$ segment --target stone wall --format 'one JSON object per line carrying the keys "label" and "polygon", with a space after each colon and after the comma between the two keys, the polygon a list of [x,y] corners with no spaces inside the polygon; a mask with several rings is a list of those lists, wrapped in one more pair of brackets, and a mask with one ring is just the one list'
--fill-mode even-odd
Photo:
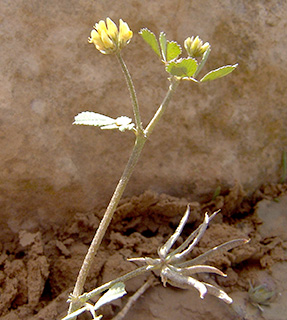
{"label": "stone wall", "polygon": [[205,71],[227,64],[239,63],[238,69],[226,78],[199,86],[192,83],[182,83],[165,115],[148,142],[126,192],[126,196],[138,194],[147,189],[185,197],[191,200],[211,196],[218,185],[226,189],[237,181],[250,193],[265,181],[279,181],[282,152],[286,147],[287,108],[286,93],[287,73],[286,34],[287,3],[283,1],[242,0],[198,1],[142,1],[136,0],[112,1],[62,0],[1,1],[0,92],[0,145],[1,149],[0,166],[0,222],[4,230],[18,232],[20,228],[31,229],[52,224],[59,226],[76,212],[102,208],[107,204],[128,158],[134,138],[132,133],[106,132],[92,127],[72,126],[74,116],[81,111],[94,111],[114,117],[122,115],[132,116],[130,101],[122,73],[114,57],[101,55],[87,40],[94,23],[108,16],[117,22],[119,18],[127,21],[135,36],[123,54],[133,76],[145,126],[167,91],[168,83],[163,66],[137,33],[144,26],[157,33],[165,31],[168,39],[182,43],[186,37],[198,34],[204,41],[209,41],[213,48]]}

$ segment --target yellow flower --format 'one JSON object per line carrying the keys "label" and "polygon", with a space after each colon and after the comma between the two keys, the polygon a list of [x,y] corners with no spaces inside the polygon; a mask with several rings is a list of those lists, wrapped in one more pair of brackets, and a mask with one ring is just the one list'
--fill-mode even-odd
{"label": "yellow flower", "polygon": [[118,33],[118,29],[115,23],[109,18],[106,19],[108,33],[112,40],[113,39],[115,42],[117,39]]}
{"label": "yellow flower", "polygon": [[129,42],[133,35],[133,33],[129,28],[128,24],[121,19],[119,21],[119,35],[118,39],[119,47],[122,48]]}
{"label": "yellow flower", "polygon": [[210,44],[207,42],[203,44],[203,42],[197,35],[194,39],[194,37],[188,37],[184,42],[184,46],[189,56],[194,58],[198,57],[202,57],[205,52],[210,48]]}
{"label": "yellow flower", "polygon": [[109,18],[107,18],[106,21],[102,20],[95,24],[94,28],[91,32],[90,38],[88,39],[89,43],[93,43],[100,52],[104,54],[110,54],[115,53],[119,51],[128,44],[133,35],[133,33],[129,28],[128,24],[121,19],[119,21],[119,32],[115,23]]}

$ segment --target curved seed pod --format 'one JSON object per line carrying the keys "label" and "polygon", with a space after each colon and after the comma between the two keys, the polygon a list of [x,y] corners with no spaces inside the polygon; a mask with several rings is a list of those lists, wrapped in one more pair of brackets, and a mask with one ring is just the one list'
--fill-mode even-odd
{"label": "curved seed pod", "polygon": [[169,251],[176,241],[180,235],[188,219],[190,212],[190,205],[188,205],[187,209],[179,224],[174,233],[167,241],[163,246],[159,248],[158,253],[158,254],[160,257],[161,258],[165,258],[167,255]]}
{"label": "curved seed pod", "polygon": [[176,287],[184,289],[189,289],[193,287],[199,291],[200,297],[202,300],[207,292],[207,289],[205,285],[201,282],[193,278],[188,276],[184,276],[173,271],[168,267],[164,267],[161,272],[161,277],[165,286],[166,281],[167,282],[173,286]]}
{"label": "curved seed pod", "polygon": [[170,267],[173,271],[177,272],[185,276],[188,276],[199,273],[211,273],[216,274],[221,276],[226,277],[227,275],[217,268],[211,266],[205,265],[195,265],[197,266],[193,266],[185,268],[179,268],[171,266]]}
{"label": "curved seed pod", "polygon": [[204,222],[201,224],[198,230],[198,234],[196,236],[193,240],[191,244],[183,251],[174,255],[173,254],[172,261],[176,260],[180,260],[184,258],[183,257],[192,251],[192,250],[196,245],[202,237],[205,231],[206,230],[210,220],[209,221],[209,217],[206,212]]}
{"label": "curved seed pod", "polygon": [[227,295],[224,291],[210,284],[206,283],[203,284],[206,286],[208,293],[222,300],[228,304],[231,304],[233,302],[232,298]]}
{"label": "curved seed pod", "polygon": [[213,257],[230,250],[243,244],[245,244],[249,242],[249,240],[245,239],[235,239],[222,244],[209,250],[208,251],[193,259],[182,263],[179,263],[178,266],[182,267],[186,267],[200,264],[205,262]]}

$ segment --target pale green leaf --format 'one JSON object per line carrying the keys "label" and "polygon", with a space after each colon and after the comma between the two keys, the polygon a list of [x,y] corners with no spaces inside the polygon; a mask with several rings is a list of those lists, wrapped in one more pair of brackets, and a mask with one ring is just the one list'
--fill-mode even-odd
{"label": "pale green leaf", "polygon": [[75,115],[75,120],[72,124],[83,125],[103,126],[113,124],[115,120],[109,117],[98,113],[86,111],[87,112],[82,112],[76,116]]}
{"label": "pale green leaf", "polygon": [[94,306],[89,303],[86,303],[85,306],[62,318],[62,320],[69,320],[74,318],[79,315],[85,311],[89,311],[91,313],[94,320],[99,320],[103,317],[101,315],[97,316],[95,312],[98,309],[102,306],[125,295],[127,293],[125,289],[125,286],[123,282],[119,282],[114,285],[103,295],[99,299]]}
{"label": "pale green leaf", "polygon": [[82,112],[75,117],[75,122],[74,120],[73,124],[80,125],[86,125],[97,126],[104,130],[105,129],[119,129],[120,131],[131,130],[134,128],[134,124],[130,122],[133,120],[128,117],[124,116],[119,117],[115,119],[109,117],[98,113],[86,111],[87,112]]}
{"label": "pale green leaf", "polygon": [[165,61],[167,61],[167,45],[166,34],[164,32],[160,32],[159,38],[160,48],[161,46],[162,59]]}
{"label": "pale green leaf", "polygon": [[196,77],[202,69],[204,66],[211,51],[211,50],[210,46],[204,53],[201,61],[194,75],[194,77]]}
{"label": "pale green leaf", "polygon": [[183,78],[184,77],[192,77],[194,74],[197,68],[197,62],[195,59],[191,58],[184,58],[186,59],[182,59],[175,61],[170,62],[166,67],[166,71],[172,75],[175,76]]}
{"label": "pale green leaf", "polygon": [[217,69],[211,71],[204,76],[200,81],[200,82],[204,82],[214,80],[225,76],[232,72],[238,65],[239,64],[234,64],[236,65],[229,65],[221,67]]}
{"label": "pale green leaf", "polygon": [[153,32],[152,32],[146,28],[142,28],[139,33],[146,42],[153,50],[160,58],[161,56],[159,45],[157,40]]}
{"label": "pale green leaf", "polygon": [[177,58],[181,54],[182,50],[180,46],[177,42],[173,41],[167,41],[167,46],[166,61],[170,61]]}
{"label": "pale green leaf", "polygon": [[97,317],[94,310],[94,306],[88,303],[86,303],[85,306],[77,310],[61,319],[62,320],[66,320],[75,319],[77,316],[86,311],[89,311],[91,313],[94,320],[100,320],[102,317],[102,315],[98,316]]}
{"label": "pale green leaf", "polygon": [[101,306],[119,298],[120,298],[126,294],[125,286],[123,282],[118,282],[120,283],[117,283],[108,290],[97,302],[94,307],[94,310],[96,310],[100,308]]}

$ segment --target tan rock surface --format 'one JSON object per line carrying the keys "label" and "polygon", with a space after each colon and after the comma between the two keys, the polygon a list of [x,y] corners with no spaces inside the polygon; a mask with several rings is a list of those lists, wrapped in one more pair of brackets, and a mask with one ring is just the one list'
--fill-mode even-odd
{"label": "tan rock surface", "polygon": [[22,2],[1,1],[0,106],[1,113],[0,140],[1,155],[0,194],[2,237],[7,237],[6,232],[37,229],[38,225],[56,224],[61,225],[77,211],[86,211],[98,206],[106,205],[121,174],[133,143],[132,133],[103,132],[94,128],[72,126],[73,117],[79,112],[89,110],[115,117],[122,115],[132,116],[129,98],[122,74],[114,58],[100,54],[86,41],[94,22],[109,16],[116,21],[121,18],[128,22],[135,35],[123,55],[134,78],[143,115],[143,123],[147,123],[164,96],[168,85],[165,72],[156,57],[136,33],[143,27],[148,27],[157,34],[163,30],[169,38],[182,43],[187,36],[199,34],[202,39],[211,43],[213,49],[205,71],[227,64],[239,63],[239,68],[227,78],[200,86],[188,83],[182,84],[160,124],[156,129],[145,149],[125,195],[138,194],[148,189],[194,200],[203,195],[212,194],[219,184],[224,190],[238,181],[247,192],[253,191],[264,181],[277,181],[282,151],[286,145],[286,35],[285,30],[287,6],[286,2],[240,1],[140,1],[136,0],[118,1],[40,1],[29,0]]}

